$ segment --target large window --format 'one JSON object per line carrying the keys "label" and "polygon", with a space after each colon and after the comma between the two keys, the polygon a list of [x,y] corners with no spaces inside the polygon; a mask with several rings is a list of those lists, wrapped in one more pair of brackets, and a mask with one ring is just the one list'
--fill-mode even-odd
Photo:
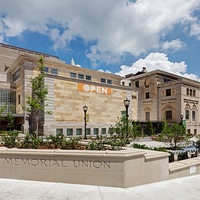
{"label": "large window", "polygon": [[135,83],[135,87],[140,87],[139,81],[136,81]]}
{"label": "large window", "polygon": [[145,93],[145,98],[148,99],[150,98],[150,93],[148,92]]}
{"label": "large window", "polygon": [[196,112],[194,111],[192,111],[192,120],[195,121],[196,119]]}
{"label": "large window", "polygon": [[67,136],[73,136],[73,129],[72,128],[68,128],[67,131]]}
{"label": "large window", "polygon": [[91,80],[91,76],[90,75],[86,75],[86,80],[92,81]]}
{"label": "large window", "polygon": [[101,130],[101,134],[104,135],[106,134],[106,128],[102,128]]}
{"label": "large window", "polygon": [[16,93],[15,91],[7,90],[0,90],[0,108],[5,107],[4,113],[6,113],[10,112],[14,114],[16,113]]}
{"label": "large window", "polygon": [[172,110],[167,110],[169,111],[166,111],[165,115],[166,113],[166,120],[172,120]]}
{"label": "large window", "polygon": [[108,84],[112,84],[112,80],[108,79],[107,82]]}
{"label": "large window", "polygon": [[81,136],[82,134],[82,128],[77,128],[76,130],[76,134],[77,136]]}
{"label": "large window", "polygon": [[98,136],[99,134],[99,129],[98,128],[94,128],[94,135]]}
{"label": "large window", "polygon": [[84,79],[84,75],[82,74],[78,74],[78,79]]}
{"label": "large window", "polygon": [[63,135],[63,129],[56,129],[56,135]]}
{"label": "large window", "polygon": [[90,128],[86,128],[86,135],[91,135],[91,129]]}
{"label": "large window", "polygon": [[56,75],[58,75],[58,70],[54,68],[51,68],[51,74]]}
{"label": "large window", "polygon": [[150,121],[150,112],[146,112],[145,115],[145,119],[146,121]]}
{"label": "large window", "polygon": [[13,82],[14,82],[20,78],[20,69],[18,69],[15,73],[14,71],[13,78]]}
{"label": "large window", "polygon": [[166,96],[171,96],[171,89],[166,89]]}
{"label": "large window", "polygon": [[70,78],[76,78],[76,73],[72,72],[70,72]]}
{"label": "large window", "polygon": [[188,120],[189,118],[189,110],[185,110],[185,119]]}
{"label": "large window", "polygon": [[106,83],[106,79],[105,78],[101,78],[101,83]]}

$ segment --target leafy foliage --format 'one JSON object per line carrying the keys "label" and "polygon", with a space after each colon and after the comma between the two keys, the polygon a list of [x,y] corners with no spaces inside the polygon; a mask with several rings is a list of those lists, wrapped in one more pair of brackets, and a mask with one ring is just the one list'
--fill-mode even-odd
{"label": "leafy foliage", "polygon": [[181,144],[183,142],[187,142],[189,138],[189,136],[186,132],[186,130],[185,126],[179,125],[181,124],[174,123],[171,125],[170,125],[165,121],[164,121],[162,133],[157,136],[157,140],[160,141],[164,142],[169,143],[172,149],[176,150]]}
{"label": "leafy foliage", "polygon": [[3,141],[5,146],[9,148],[17,147],[19,139],[18,138],[19,132],[15,130],[13,131],[4,132],[2,135],[2,141]]}
{"label": "leafy foliage", "polygon": [[110,127],[109,132],[109,133],[111,136],[115,135],[122,140],[124,139],[128,141],[129,138],[136,138],[136,137],[141,135],[141,126],[139,122],[134,122],[134,123],[130,120],[128,120],[128,124],[126,117],[121,117],[123,118],[118,118],[118,120],[115,125]]}
{"label": "leafy foliage", "polygon": [[[45,111],[45,107],[49,105],[44,103],[47,100],[48,88],[44,81],[45,74],[44,65],[44,59],[41,55],[38,61],[38,70],[39,72],[37,76],[30,81],[32,85],[32,96],[29,96],[27,97],[26,106],[23,106],[23,108],[27,113],[28,116],[32,119],[31,122],[31,123],[33,123],[28,125],[35,128],[31,131],[36,132],[36,135],[38,135],[39,122],[39,118],[41,114],[45,112],[47,114],[53,114],[49,111]],[[32,124],[36,124],[36,126],[32,126],[34,125]]]}

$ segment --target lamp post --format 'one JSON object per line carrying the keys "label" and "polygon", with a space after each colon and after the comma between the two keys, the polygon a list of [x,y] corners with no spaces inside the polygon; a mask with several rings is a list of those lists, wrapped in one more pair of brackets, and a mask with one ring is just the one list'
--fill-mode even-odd
{"label": "lamp post", "polygon": [[183,124],[183,115],[182,114],[180,115],[181,121],[181,127]]}
{"label": "lamp post", "polygon": [[126,140],[128,136],[128,117],[129,117],[128,113],[128,109],[130,104],[130,100],[128,100],[127,97],[124,101],[124,105],[126,109]]}
{"label": "lamp post", "polygon": [[83,105],[84,117],[84,128],[85,130],[84,139],[87,139],[86,132],[86,124],[87,126],[86,121],[86,115],[88,108],[86,105],[84,107]]}

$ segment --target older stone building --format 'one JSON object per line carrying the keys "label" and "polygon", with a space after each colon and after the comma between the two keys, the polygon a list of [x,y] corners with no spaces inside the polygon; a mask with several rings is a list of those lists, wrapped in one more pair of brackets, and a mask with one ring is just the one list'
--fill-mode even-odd
{"label": "older stone building", "polygon": [[[32,90],[30,80],[37,75],[38,71],[37,66],[39,55],[43,55],[45,62],[45,84],[48,85],[48,98],[46,110],[52,111],[53,115],[44,115],[41,121],[43,125],[43,130],[46,135],[61,133],[68,136],[80,136],[84,134],[84,117],[83,106],[87,105],[88,109],[86,116],[87,124],[87,135],[94,135],[107,134],[109,127],[115,123],[118,117],[121,117],[125,110],[123,102],[126,98],[130,100],[130,104],[128,112],[130,120],[138,120],[145,125],[148,121],[152,122],[156,132],[159,132],[159,125],[165,117],[170,124],[176,122],[185,124],[188,131],[192,134],[198,134],[200,131],[199,101],[200,93],[200,83],[195,81],[160,70],[147,72],[146,68],[135,74],[130,74],[125,77],[80,67],[73,64],[67,64],[55,56],[0,43],[0,107],[6,106],[4,117],[7,112],[12,112],[15,119],[15,129],[21,130],[28,133],[29,127],[28,118],[22,107],[25,103],[28,95],[32,96]],[[1,129],[6,129],[6,121],[1,119]]]}
{"label": "older stone building", "polygon": [[[0,89],[3,93],[8,92],[14,92],[14,99],[6,103],[15,105],[12,111],[15,118],[15,128],[21,128],[24,132],[28,132],[28,122],[26,114],[22,107],[25,104],[27,96],[32,94],[30,79],[37,75],[37,67],[38,55],[43,55],[45,60],[45,84],[48,85],[48,105],[45,110],[52,111],[53,115],[44,115],[43,122],[44,120],[44,134],[48,135],[51,134],[62,133],[69,136],[78,136],[83,135],[84,129],[84,117],[83,106],[88,105],[87,118],[87,135],[107,134],[109,127],[117,121],[117,117],[121,117],[122,113],[125,109],[123,102],[127,97],[130,101],[129,112],[129,119],[136,119],[136,104],[135,92],[132,90],[129,79],[124,82],[124,78],[117,75],[101,72],[67,64],[56,57],[50,55],[23,49],[20,48],[2,44],[0,47],[1,57],[1,75],[5,78],[2,79]],[[1,106],[3,106],[5,102],[1,98]]]}
{"label": "older stone building", "polygon": [[128,79],[132,81],[133,90],[137,91],[138,106],[137,117],[138,120],[145,123],[145,122],[149,121],[153,122],[155,129],[160,121],[166,118],[169,123],[173,123],[175,122],[185,124],[188,132],[195,135],[200,132],[200,123],[199,125],[200,118],[199,114],[200,106],[199,102],[200,94],[200,82],[195,81],[160,70],[157,70],[149,72],[146,71],[145,67],[141,72],[131,76],[127,76]]}

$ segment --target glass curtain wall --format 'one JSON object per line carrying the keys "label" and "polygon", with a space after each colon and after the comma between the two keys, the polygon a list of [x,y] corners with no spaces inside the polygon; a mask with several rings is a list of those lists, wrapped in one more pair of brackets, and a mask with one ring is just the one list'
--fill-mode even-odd
{"label": "glass curtain wall", "polygon": [[16,93],[15,91],[7,90],[0,90],[0,108],[1,110],[4,106],[5,108],[5,109],[3,113],[5,113],[5,114],[9,112],[13,113],[11,114],[16,114]]}

